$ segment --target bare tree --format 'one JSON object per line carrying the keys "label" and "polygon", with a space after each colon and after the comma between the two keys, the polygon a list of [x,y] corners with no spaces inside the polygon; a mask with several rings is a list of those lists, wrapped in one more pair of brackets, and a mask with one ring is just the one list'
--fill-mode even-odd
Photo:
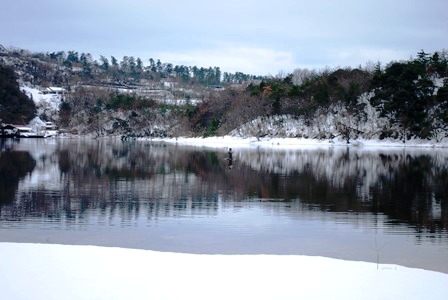
{"label": "bare tree", "polygon": [[316,77],[317,76],[317,72],[314,70],[310,70],[306,68],[304,69],[298,68],[294,70],[292,74],[292,80],[293,84],[297,85],[301,85],[302,84],[308,80],[310,80]]}

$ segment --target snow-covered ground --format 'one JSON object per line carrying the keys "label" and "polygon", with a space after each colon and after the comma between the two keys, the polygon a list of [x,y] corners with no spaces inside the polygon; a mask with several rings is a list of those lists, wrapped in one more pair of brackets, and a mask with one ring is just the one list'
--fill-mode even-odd
{"label": "snow-covered ground", "polygon": [[0,273],[0,289],[2,299],[16,300],[21,299],[45,300],[56,299],[108,299],[227,299],[401,299],[448,299],[448,274],[399,266],[339,260],[321,257],[266,255],[203,255],[159,252],[143,250],[89,246],[77,246],[38,244],[0,243],[0,251],[2,258]]}
{"label": "snow-covered ground", "polygon": [[[62,97],[61,94],[56,94],[56,92],[52,93],[48,93],[46,94],[42,92],[40,88],[35,88],[24,85],[25,86],[21,86],[21,90],[27,94],[34,101],[37,106],[42,106],[46,109],[50,109],[54,111],[57,111],[61,102]],[[61,88],[57,87],[51,87],[53,88],[48,88],[54,90],[58,92],[60,92]]]}
{"label": "snow-covered ground", "polygon": [[380,148],[384,147],[435,148],[448,148],[448,141],[439,142],[428,140],[411,140],[404,142],[392,139],[388,140],[382,140],[372,139],[368,140],[362,139],[351,141],[349,145],[343,140],[316,139],[296,138],[243,138],[227,135],[229,136],[201,138],[191,138],[179,137],[180,138],[150,139],[154,141],[162,141],[175,144],[193,146],[198,146],[210,148],[224,148],[228,147],[237,148],[254,148],[289,149],[309,147],[317,148],[340,147],[346,147],[346,146],[362,148],[363,147],[375,147]]}
{"label": "snow-covered ground", "polygon": [[[37,116],[41,116],[45,116],[48,120],[54,121],[58,120],[59,111],[59,107],[61,103],[62,99],[62,93],[63,89],[58,87],[51,87],[46,89],[39,87],[32,87],[24,85],[19,88],[33,100],[36,105],[37,111]],[[37,130],[33,126],[36,122],[36,120],[33,120],[30,125],[33,129]],[[41,126],[43,124],[36,124]],[[39,119],[38,117],[34,119]]]}

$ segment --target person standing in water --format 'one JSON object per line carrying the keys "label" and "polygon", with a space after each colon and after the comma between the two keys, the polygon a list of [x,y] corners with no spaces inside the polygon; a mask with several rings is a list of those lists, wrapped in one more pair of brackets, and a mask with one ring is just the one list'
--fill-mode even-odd
{"label": "person standing in water", "polygon": [[228,160],[228,166],[230,170],[233,166],[233,157],[232,148],[229,148],[227,160]]}

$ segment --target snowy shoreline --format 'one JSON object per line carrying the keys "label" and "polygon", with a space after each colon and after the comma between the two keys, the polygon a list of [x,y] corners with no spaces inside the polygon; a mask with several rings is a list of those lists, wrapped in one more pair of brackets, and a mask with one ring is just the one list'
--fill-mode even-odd
{"label": "snowy shoreline", "polygon": [[0,252],[4,258],[0,272],[0,288],[5,299],[66,299],[258,299],[435,299],[448,299],[448,274],[393,265],[339,260],[322,257],[291,255],[204,255],[160,252],[156,251],[92,246],[76,246],[41,244],[0,243]]}
{"label": "snowy shoreline", "polygon": [[222,136],[220,137],[201,137],[191,138],[187,137],[169,138],[142,138],[138,140],[158,141],[173,144],[204,147],[211,148],[225,148],[229,147],[236,148],[262,148],[285,149],[316,148],[343,147],[354,147],[361,148],[365,147],[372,148],[436,148],[441,149],[448,148],[448,142],[441,142],[418,140],[412,140],[405,143],[394,140],[353,140],[348,144],[342,140],[324,140],[297,138],[257,138],[253,137],[249,138],[241,138],[230,136]]}

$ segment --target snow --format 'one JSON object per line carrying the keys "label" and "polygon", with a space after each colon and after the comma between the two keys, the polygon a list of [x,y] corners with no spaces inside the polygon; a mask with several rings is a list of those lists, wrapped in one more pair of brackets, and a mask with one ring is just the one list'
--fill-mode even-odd
{"label": "snow", "polygon": [[172,138],[152,138],[151,141],[161,141],[174,144],[211,148],[257,148],[284,149],[320,148],[339,147],[374,148],[394,147],[397,148],[448,148],[448,141],[438,142],[434,140],[409,140],[404,143],[402,141],[391,139],[387,140],[369,139],[362,139],[354,140],[347,144],[345,140],[331,139],[317,139],[295,138],[282,138],[270,137],[262,138],[248,137],[246,138],[227,135],[225,136],[201,138],[203,137],[190,138],[186,137]]}
{"label": "snow", "polygon": [[[25,85],[20,87],[22,91],[26,94],[33,100],[36,105],[37,111],[37,116],[43,116],[45,115],[47,119],[52,120],[57,120],[58,116],[59,107],[63,98],[62,93],[64,89],[57,87],[50,87],[45,89],[37,87],[32,87]],[[47,91],[45,92],[51,91],[51,93],[44,93],[40,90]]]}
{"label": "snow", "polygon": [[35,300],[66,299],[196,299],[338,299],[448,299],[448,274],[399,266],[339,260],[321,257],[277,255],[204,255],[160,252],[145,250],[99,247],[40,244],[0,243],[0,252],[3,258],[0,270],[0,287],[3,299],[31,299]]}
{"label": "snow", "polygon": [[[61,95],[59,94],[51,94],[53,93],[46,94],[42,93],[38,88],[34,88],[27,86],[21,86],[21,90],[26,93],[30,98],[31,96],[36,105],[40,106],[44,105],[56,111],[60,108],[59,107],[61,100]],[[52,87],[50,88],[46,88],[56,92],[60,92],[63,88],[56,87]]]}

